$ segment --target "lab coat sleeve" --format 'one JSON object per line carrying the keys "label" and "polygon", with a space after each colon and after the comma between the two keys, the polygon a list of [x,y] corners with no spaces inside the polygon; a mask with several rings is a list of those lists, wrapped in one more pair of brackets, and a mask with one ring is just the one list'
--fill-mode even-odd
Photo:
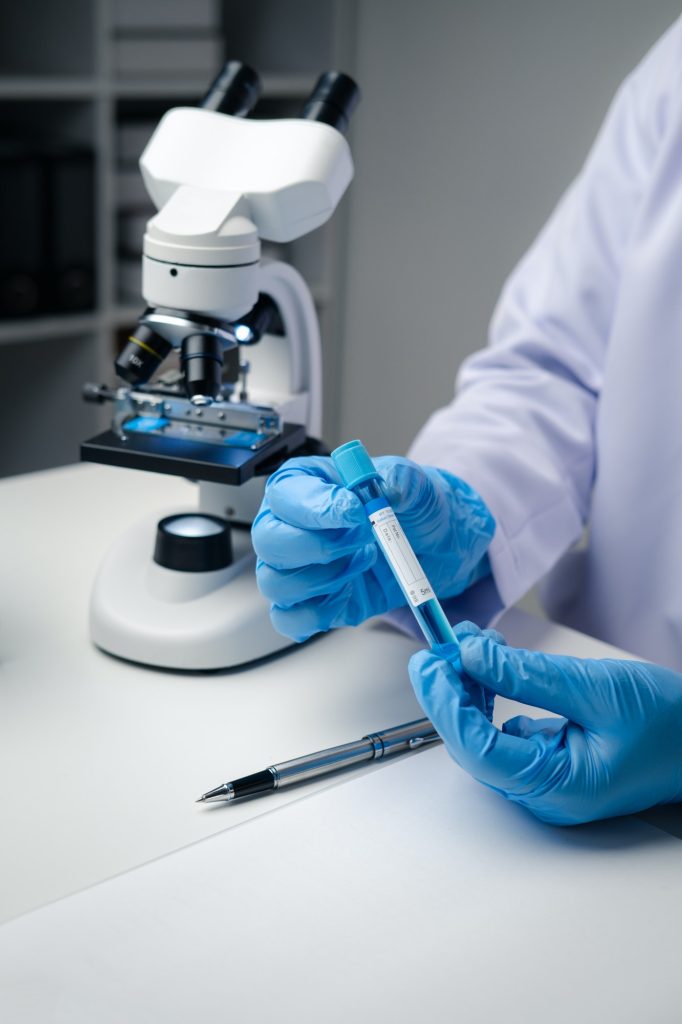
{"label": "lab coat sleeve", "polygon": [[583,168],[533,245],[508,279],[492,319],[488,347],[465,361],[459,374],[454,402],[431,417],[414,442],[409,454],[415,460],[449,469],[478,490],[497,521],[490,557],[494,582],[503,604],[508,607],[527,591],[580,536],[588,517],[595,470],[595,420],[621,272],[628,253],[628,243],[640,220],[657,155],[664,143],[667,112],[680,82],[682,62],[682,19],[676,22],[622,85]]}

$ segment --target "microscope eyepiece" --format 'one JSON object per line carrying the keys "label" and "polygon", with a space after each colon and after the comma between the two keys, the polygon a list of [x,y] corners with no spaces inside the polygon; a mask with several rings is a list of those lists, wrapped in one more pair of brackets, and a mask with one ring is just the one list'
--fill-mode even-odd
{"label": "microscope eyepiece", "polygon": [[125,381],[134,386],[146,383],[171,350],[172,345],[153,330],[148,325],[140,323],[130,337],[115,362],[115,368],[118,375]]}
{"label": "microscope eyepiece", "polygon": [[246,116],[255,106],[261,91],[261,84],[257,71],[239,61],[231,60],[226,62],[212,83],[199,106],[203,108],[235,116]]}
{"label": "microscope eyepiece", "polygon": [[187,395],[192,403],[198,405],[208,404],[222,397],[223,342],[215,335],[207,334],[191,334],[183,340],[181,350],[181,364],[185,377]]}
{"label": "microscope eyepiece", "polygon": [[352,78],[344,73],[335,71],[329,71],[320,76],[300,115],[304,119],[321,121],[335,127],[340,133],[345,133],[348,127],[350,117],[361,97],[360,88]]}

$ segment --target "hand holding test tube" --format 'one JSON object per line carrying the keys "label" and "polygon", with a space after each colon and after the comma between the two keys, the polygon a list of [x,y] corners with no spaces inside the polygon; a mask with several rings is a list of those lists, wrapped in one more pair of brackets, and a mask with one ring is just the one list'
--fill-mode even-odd
{"label": "hand holding test tube", "polygon": [[[357,494],[343,486],[334,460],[328,457],[291,458],[268,479],[262,504],[251,532],[258,560],[256,569],[259,588],[271,604],[271,618],[276,630],[300,642],[318,632],[359,623],[405,604],[407,598],[377,544],[363,504]],[[479,495],[463,481],[444,469],[422,465],[400,456],[382,456],[372,461],[382,493],[387,497],[432,588],[441,599],[457,595],[489,572],[487,552],[495,527],[493,518]]]}

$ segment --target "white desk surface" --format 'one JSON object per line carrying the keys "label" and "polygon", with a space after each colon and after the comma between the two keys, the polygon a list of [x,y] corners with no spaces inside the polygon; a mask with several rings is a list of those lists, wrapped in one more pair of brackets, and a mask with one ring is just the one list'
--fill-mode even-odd
{"label": "white desk surface", "polygon": [[[107,467],[82,466],[15,478],[0,484],[0,776],[4,781],[0,797],[0,877],[12,884],[0,884],[0,922],[263,813],[263,800],[232,807],[195,805],[197,796],[228,778],[423,715],[411,691],[405,663],[417,643],[379,627],[334,634],[246,671],[195,675],[153,670],[114,659],[91,647],[87,634],[88,599],[94,573],[112,538],[158,505],[160,515],[195,503],[196,488],[182,480]],[[286,790],[268,799],[267,805],[293,800],[298,794]]]}
{"label": "white desk surface", "polygon": [[0,1018],[10,1024],[224,1024],[347,1024],[356,1020],[477,1024],[678,1024],[682,1015],[682,980],[679,967],[682,888],[679,841],[633,818],[565,831],[545,826],[482,788],[450,764],[443,748],[435,748],[314,795],[0,927]]}
{"label": "white desk surface", "polygon": [[[537,943],[542,928],[560,944],[568,977],[552,976],[559,1002],[572,973],[566,935],[581,963],[579,907],[590,942],[601,919],[593,905],[620,921],[615,882],[606,885],[607,901],[577,899],[567,934],[565,892],[574,891],[587,850],[598,850],[606,879],[621,879],[626,906],[636,908],[629,944],[653,968],[653,954],[642,943],[653,887],[658,934],[670,937],[677,926],[676,883],[667,866],[680,849],[675,840],[641,822],[610,823],[593,829],[560,831],[543,828],[462,776],[439,749],[369,770],[373,778],[326,782],[327,793],[287,792],[239,807],[200,807],[193,802],[200,792],[228,777],[421,715],[407,679],[406,660],[418,644],[378,624],[341,632],[246,671],[194,676],[155,671],[119,662],[91,648],[87,638],[87,601],[95,568],[116,533],[158,506],[159,515],[195,504],[194,488],[185,481],[103,467],[79,466],[0,482],[0,768],[4,782],[0,803],[0,921],[4,921],[228,829],[224,836],[0,928],[0,957],[8,966],[1,990],[21,993],[32,974],[30,949],[55,921],[87,921],[91,903],[121,891],[131,927],[137,918],[127,894],[140,885],[154,894],[164,878],[211,847],[237,865],[255,862],[281,840],[267,829],[284,828],[286,896],[267,904],[344,945],[352,961],[357,929],[328,892],[310,872],[291,831],[300,814],[301,836],[312,828],[304,807],[340,821],[348,842],[317,837],[333,889],[337,870],[343,877],[349,908],[359,902],[347,888],[352,877],[372,920],[363,912],[360,928],[385,934],[389,945],[376,957],[377,980],[405,993],[406,973],[391,960],[402,895],[417,877],[417,891],[427,898],[422,914],[413,903],[401,933],[413,936],[393,951],[413,959],[416,937],[448,925],[457,956],[468,947],[473,913],[481,914],[468,969],[485,987],[488,940],[494,965],[504,935],[517,965],[520,945]],[[260,934],[266,963],[252,967],[252,977],[272,978],[272,962],[292,964],[282,921],[275,941],[268,941],[242,899],[229,908],[218,899],[213,922],[229,919],[233,934],[218,935],[228,990],[232,955],[245,969]],[[365,851],[372,849],[374,775],[408,789],[436,767],[438,784],[428,781],[428,800],[407,801],[411,815],[394,814],[407,840],[394,845],[385,887],[378,883],[386,850],[380,843],[365,875]],[[613,648],[518,612],[509,612],[501,624],[511,643],[587,656],[613,655]],[[461,929],[453,879],[445,880],[449,844],[463,831],[471,841],[479,831],[481,877],[471,881],[481,898]],[[521,930],[517,941],[506,926],[498,937],[494,920],[502,899],[518,911]],[[193,1015],[178,994],[174,1004],[186,1014],[90,1016],[90,1020],[189,1020]],[[434,978],[423,956],[409,976],[416,1007]],[[310,977],[328,978],[331,961],[321,946],[316,959],[306,952]],[[443,1000],[459,983],[434,948],[434,969],[440,964]],[[183,985],[196,991],[201,965],[190,955]],[[412,1002],[404,996],[384,1004],[396,1020]],[[514,849],[515,872],[507,877],[500,851]],[[526,857],[544,883],[536,892],[530,870],[515,873]],[[75,958],[83,934],[60,933]],[[510,1002],[521,1020],[525,996],[518,984]],[[357,953],[367,969],[374,956],[363,939]],[[264,1009],[278,985],[258,989]],[[369,787],[367,800],[354,800],[352,786]],[[554,889],[563,909],[559,922],[552,911]],[[274,1020],[266,1009],[243,1020]],[[16,1013],[12,1021],[53,1019]],[[500,702],[500,717],[514,713],[509,702]],[[443,878],[445,903],[441,902],[434,881]],[[342,1019],[320,1013],[298,1019]],[[185,939],[170,930],[181,954]],[[231,827],[253,817],[260,819],[233,831]],[[418,850],[422,865],[413,876]],[[349,960],[341,972],[348,981]]]}

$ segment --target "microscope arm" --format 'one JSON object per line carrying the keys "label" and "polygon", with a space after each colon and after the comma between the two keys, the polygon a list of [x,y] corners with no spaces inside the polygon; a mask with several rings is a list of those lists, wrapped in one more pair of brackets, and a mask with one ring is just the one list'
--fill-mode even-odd
{"label": "microscope arm", "polygon": [[290,365],[289,390],[292,397],[307,392],[306,430],[309,436],[319,439],[322,433],[322,387],[321,344],[318,322],[313,300],[308,287],[301,275],[290,265],[279,262],[264,262],[260,268],[259,291],[269,295],[277,307],[282,320],[289,351]]}

